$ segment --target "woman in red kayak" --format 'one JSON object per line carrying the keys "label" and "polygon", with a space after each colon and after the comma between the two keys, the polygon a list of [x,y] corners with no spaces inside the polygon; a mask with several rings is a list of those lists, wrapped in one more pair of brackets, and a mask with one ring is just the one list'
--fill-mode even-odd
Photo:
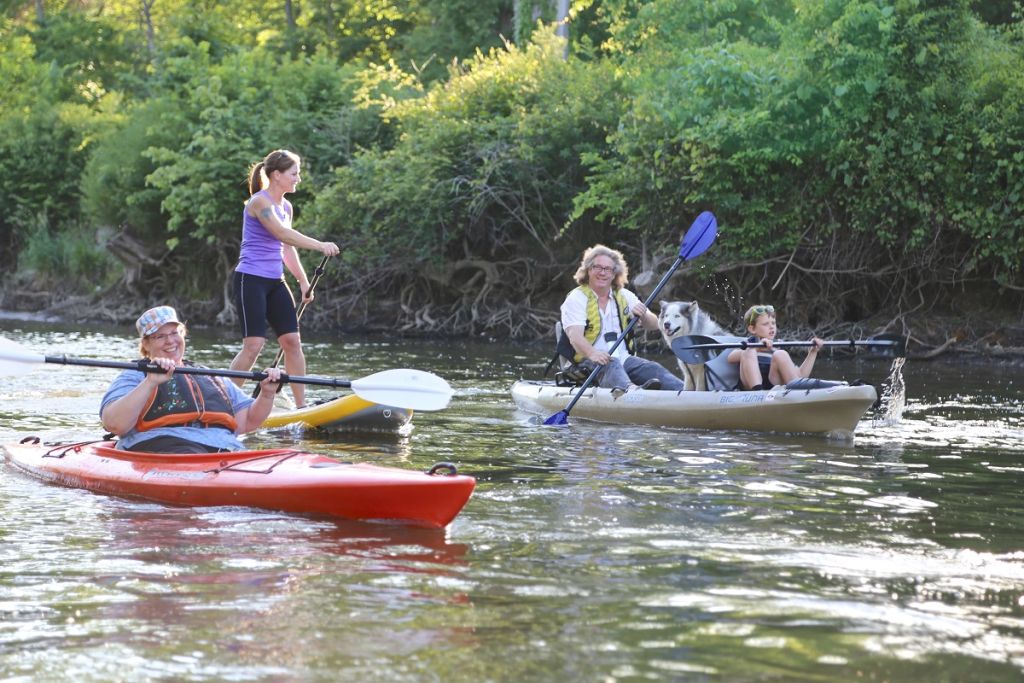
{"label": "woman in red kayak", "polygon": [[198,375],[174,374],[174,368],[193,364],[185,360],[186,330],[173,307],[161,306],[147,310],[137,321],[141,357],[165,369],[165,373],[130,370],[122,372],[111,384],[102,400],[100,414],[104,428],[119,436],[118,449],[158,453],[197,453],[240,450],[244,447],[237,437],[258,428],[270,413],[280,377],[280,369],[268,368],[258,399],[252,399],[232,383],[217,377]]}

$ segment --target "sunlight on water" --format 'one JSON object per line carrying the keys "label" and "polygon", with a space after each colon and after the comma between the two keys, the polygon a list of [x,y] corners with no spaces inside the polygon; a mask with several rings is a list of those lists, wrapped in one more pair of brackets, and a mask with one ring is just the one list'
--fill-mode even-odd
{"label": "sunlight on water", "polygon": [[[364,461],[423,471],[442,459],[477,477],[477,489],[466,508],[446,531],[351,523],[243,508],[178,508],[47,485],[0,464],[0,678],[15,680],[364,680],[368,681],[595,680],[601,681],[758,680],[1019,681],[1024,673],[1024,544],[1019,517],[1024,505],[1024,405],[1020,369],[914,362],[889,369],[896,377],[887,419],[863,418],[851,443],[801,436],[605,425],[573,419],[563,428],[538,425],[512,407],[508,387],[521,376],[538,377],[548,347],[311,337],[310,374],[356,378],[396,365],[429,370],[452,382],[457,394],[447,410],[416,415],[411,433],[340,437],[290,428],[249,435],[246,444],[314,449],[344,461]],[[47,365],[21,378],[0,377],[0,441],[32,434],[75,441],[99,436],[98,403],[115,370]],[[1,334],[40,353],[125,360],[138,354],[131,329],[67,331],[57,326],[0,320]],[[202,363],[225,368],[238,347],[231,334],[198,331],[190,342]],[[822,359],[822,376],[871,379],[886,370],[875,363]]]}
{"label": "sunlight on water", "polygon": [[904,415],[913,419],[903,419],[899,424],[878,426],[873,420],[869,428],[857,434],[859,443],[887,443],[901,449],[911,446],[941,446],[947,449],[947,455],[952,456],[977,448],[994,448],[1006,451],[1024,451],[1024,401],[1019,400],[988,406],[978,404],[975,397],[961,397],[954,400],[937,403],[929,403],[911,399],[906,404]]}
{"label": "sunlight on water", "polygon": [[[702,563],[733,565],[746,562],[773,565],[789,573],[788,590],[761,590],[709,587],[700,591],[665,594],[645,599],[647,605],[702,610],[713,620],[716,614],[742,615],[747,619],[841,620],[850,634],[881,627],[886,636],[863,636],[863,648],[896,655],[892,643],[898,641],[901,652],[915,658],[949,651],[947,639],[959,639],[986,657],[996,661],[1024,652],[1024,632],[997,637],[988,630],[986,611],[961,610],[948,602],[951,595],[961,602],[972,596],[979,600],[991,592],[1016,593],[1024,583],[1024,565],[1020,553],[996,554],[942,548],[930,543],[922,545],[911,538],[895,538],[896,544],[885,547],[881,540],[871,545],[810,544],[784,535],[702,536],[696,538],[651,541],[655,546],[687,554]],[[846,586],[844,590],[831,596],[812,597],[797,588],[817,575]],[[875,604],[856,598],[874,594],[889,598]],[[916,632],[915,636],[890,639],[908,631]]]}

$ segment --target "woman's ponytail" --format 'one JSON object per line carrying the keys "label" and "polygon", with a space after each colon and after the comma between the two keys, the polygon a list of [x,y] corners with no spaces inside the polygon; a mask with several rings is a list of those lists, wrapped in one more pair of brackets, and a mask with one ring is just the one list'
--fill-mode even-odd
{"label": "woman's ponytail", "polygon": [[250,196],[261,190],[263,187],[263,183],[262,174],[265,162],[261,161],[255,164],[250,170],[248,183],[249,187]]}

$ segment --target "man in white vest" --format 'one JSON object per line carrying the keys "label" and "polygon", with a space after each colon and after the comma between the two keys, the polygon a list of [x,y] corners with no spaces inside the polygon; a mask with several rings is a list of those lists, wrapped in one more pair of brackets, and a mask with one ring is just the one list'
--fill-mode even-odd
{"label": "man in white vest", "polygon": [[684,387],[683,381],[659,364],[636,356],[633,339],[627,339],[609,355],[609,350],[628,325],[630,316],[637,316],[641,326],[654,332],[659,329],[658,318],[625,285],[628,281],[628,267],[621,252],[597,243],[585,251],[574,278],[579,286],[568,294],[561,307],[561,321],[564,333],[572,348],[574,362],[591,371],[598,366],[603,366],[596,378],[598,386],[624,392],[639,388],[681,391]]}

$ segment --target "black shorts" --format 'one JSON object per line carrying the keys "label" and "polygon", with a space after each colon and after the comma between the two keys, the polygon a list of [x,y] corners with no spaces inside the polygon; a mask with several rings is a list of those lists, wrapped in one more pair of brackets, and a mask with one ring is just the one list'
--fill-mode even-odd
{"label": "black shorts", "polygon": [[290,290],[283,279],[272,279],[234,271],[235,303],[238,311],[242,337],[259,337],[266,338],[267,322],[279,337],[299,331],[295,303]]}

